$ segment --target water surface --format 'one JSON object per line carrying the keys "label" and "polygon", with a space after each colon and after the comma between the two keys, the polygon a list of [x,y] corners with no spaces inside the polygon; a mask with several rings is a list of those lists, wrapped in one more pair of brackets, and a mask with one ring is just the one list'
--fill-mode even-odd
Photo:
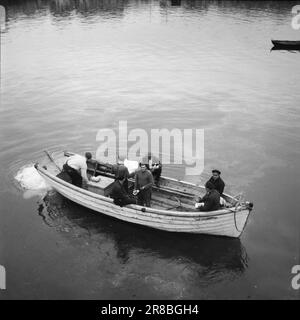
{"label": "water surface", "polygon": [[[1,298],[50,299],[124,299],[164,298],[175,299],[229,299],[272,298],[297,299],[300,295],[291,288],[291,267],[299,262],[299,146],[300,56],[298,51],[271,51],[271,38],[300,39],[300,33],[291,28],[291,9],[296,1],[181,1],[181,6],[172,6],[170,1],[99,1],[46,0],[42,1],[7,1],[7,28],[1,35],[1,64],[0,153],[0,200],[1,205],[0,262],[7,270],[7,291],[0,292]],[[21,167],[37,161],[43,157],[42,150],[96,151],[99,144],[95,139],[99,128],[117,128],[119,120],[127,120],[129,128],[181,128],[200,128],[205,130],[205,171],[202,176],[184,177],[182,168],[165,168],[166,174],[202,184],[214,166],[220,168],[229,192],[236,194],[242,191],[255,203],[255,209],[245,232],[240,240],[203,236],[171,234],[131,225],[99,215],[62,199],[55,193],[24,199],[23,192],[17,188],[14,176]]]}

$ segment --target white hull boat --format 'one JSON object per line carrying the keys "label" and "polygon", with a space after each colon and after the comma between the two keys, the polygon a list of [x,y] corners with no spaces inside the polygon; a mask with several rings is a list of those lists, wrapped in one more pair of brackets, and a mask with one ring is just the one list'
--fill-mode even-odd
{"label": "white hull boat", "polygon": [[[252,208],[252,204],[248,202],[242,202],[226,194],[222,196],[227,201],[227,206],[216,211],[206,212],[200,212],[194,208],[195,197],[201,196],[205,194],[205,187],[187,182],[181,181],[171,178],[161,177],[159,187],[153,187],[151,204],[150,208],[132,204],[123,207],[117,206],[109,196],[109,189],[114,180],[110,171],[111,165],[91,160],[88,164],[88,175],[100,176],[100,182],[94,182],[90,181],[86,189],[80,188],[69,183],[56,176],[59,172],[59,170],[72,153],[65,152],[52,157],[53,162],[48,158],[44,163],[34,165],[40,174],[50,186],[63,196],[72,201],[82,206],[93,210],[98,213],[104,214],[117,219],[136,224],[171,232],[177,232],[203,234],[232,237],[236,238],[240,237],[246,226]],[[133,181],[129,181],[129,189],[133,187]]]}

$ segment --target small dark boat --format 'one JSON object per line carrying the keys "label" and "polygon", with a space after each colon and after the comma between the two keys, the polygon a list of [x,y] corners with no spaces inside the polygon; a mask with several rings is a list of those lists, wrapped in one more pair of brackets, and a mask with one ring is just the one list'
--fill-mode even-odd
{"label": "small dark boat", "polygon": [[275,48],[292,49],[300,49],[300,41],[282,40],[271,40]]}

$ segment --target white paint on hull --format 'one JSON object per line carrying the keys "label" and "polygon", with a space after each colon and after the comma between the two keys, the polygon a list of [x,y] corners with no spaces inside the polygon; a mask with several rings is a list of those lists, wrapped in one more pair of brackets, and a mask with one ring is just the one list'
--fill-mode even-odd
{"label": "white paint on hull", "polygon": [[140,206],[132,205],[121,207],[115,205],[111,199],[71,185],[57,178],[46,170],[38,168],[40,173],[51,187],[53,187],[56,191],[72,201],[100,213],[128,222],[142,225],[166,231],[216,235],[220,236],[239,237],[244,229],[250,212],[246,209],[241,210],[227,209],[208,213],[200,212],[183,212],[160,210],[146,207],[144,212]]}

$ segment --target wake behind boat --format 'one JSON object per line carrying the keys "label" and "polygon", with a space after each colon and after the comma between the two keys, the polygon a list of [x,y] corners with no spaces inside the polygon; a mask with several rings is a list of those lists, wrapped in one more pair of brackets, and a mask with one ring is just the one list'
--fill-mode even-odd
{"label": "wake behind boat", "polygon": [[[100,181],[89,181],[87,185],[87,189],[83,189],[63,180],[57,176],[68,157],[75,154],[68,152],[62,152],[46,158],[41,164],[36,164],[35,167],[48,184],[59,193],[72,201],[95,211],[124,221],[171,232],[178,232],[204,234],[232,237],[236,238],[240,237],[246,226],[252,208],[252,204],[248,202],[243,202],[227,194],[221,196],[226,200],[226,205],[219,210],[207,212],[199,212],[194,206],[196,197],[205,195],[205,187],[171,178],[165,177],[160,177],[160,182],[159,187],[154,186],[152,192],[151,207],[145,207],[133,204],[121,207],[113,203],[113,199],[110,198],[110,193],[114,178],[111,164],[105,164],[92,159],[88,161],[88,176],[100,177]],[[129,178],[129,190],[133,191],[133,181]]]}

